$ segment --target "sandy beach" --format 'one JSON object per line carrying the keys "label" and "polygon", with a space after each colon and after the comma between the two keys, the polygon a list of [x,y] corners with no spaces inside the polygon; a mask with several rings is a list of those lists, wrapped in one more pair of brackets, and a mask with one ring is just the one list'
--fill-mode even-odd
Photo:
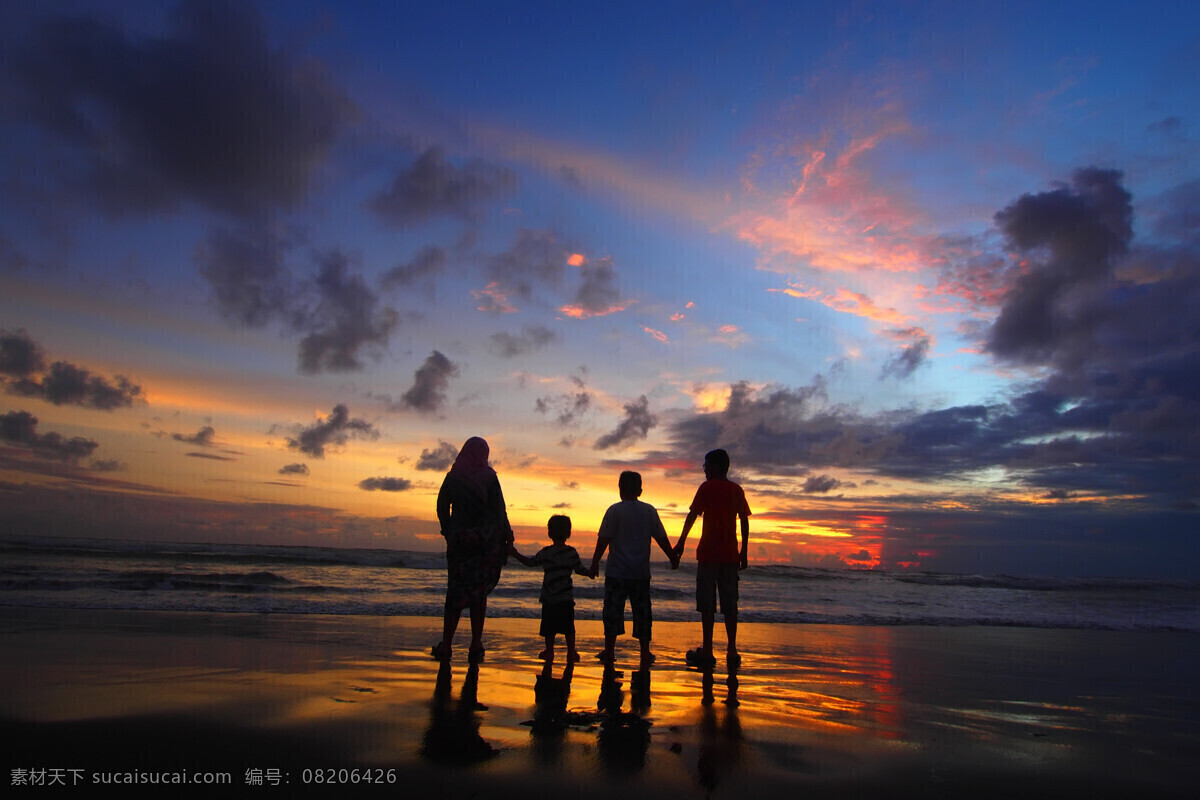
{"label": "sandy beach", "polygon": [[534,620],[489,619],[486,663],[468,669],[464,639],[447,669],[427,656],[440,622],[430,618],[175,613],[2,608],[3,724],[10,784],[62,782],[83,792],[108,779],[148,784],[153,777],[227,772],[231,788],[247,794],[417,792],[450,797],[670,797],[847,796],[1001,797],[1022,796],[1191,796],[1200,773],[1200,705],[1193,668],[1200,660],[1200,637],[1190,634],[996,628],[743,625],[740,637],[742,664],[733,676],[722,661],[709,675],[687,668],[681,655],[697,642],[699,623],[655,623],[654,667],[640,671],[633,640],[622,639],[616,670],[606,673],[594,656],[602,641],[599,623],[579,623],[582,661],[568,671],[561,656],[548,670],[536,656],[541,647]]}

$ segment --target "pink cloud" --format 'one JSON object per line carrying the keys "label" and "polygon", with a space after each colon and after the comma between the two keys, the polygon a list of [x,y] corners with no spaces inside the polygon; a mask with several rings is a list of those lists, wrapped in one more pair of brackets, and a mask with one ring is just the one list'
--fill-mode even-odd
{"label": "pink cloud", "polygon": [[482,289],[472,290],[472,296],[481,301],[478,310],[502,313],[512,313],[520,310],[509,302],[507,295],[497,282],[492,282]]}
{"label": "pink cloud", "polygon": [[[833,112],[826,131],[809,138],[785,142],[770,154],[756,153],[751,162],[751,175],[742,176],[749,194],[767,201],[731,219],[727,224],[739,237],[763,251],[760,267],[786,271],[800,264],[825,271],[842,272],[882,271],[891,272],[913,272],[929,266],[925,255],[930,239],[919,230],[924,218],[904,196],[897,194],[876,177],[874,164],[886,155],[881,150],[888,141],[910,133],[912,128],[896,104],[869,94],[864,112],[849,102]],[[788,186],[756,186],[752,178],[760,174],[792,176]]]}

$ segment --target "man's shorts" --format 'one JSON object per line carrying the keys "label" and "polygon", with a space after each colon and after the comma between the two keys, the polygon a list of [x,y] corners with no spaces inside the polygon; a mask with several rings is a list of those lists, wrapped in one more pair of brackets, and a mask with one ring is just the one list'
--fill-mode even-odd
{"label": "man's shorts", "polygon": [[737,563],[719,563],[699,562],[697,566],[696,576],[697,598],[697,610],[701,613],[709,612],[715,614],[717,607],[717,596],[719,592],[721,614],[726,616],[737,613],[739,571]]}
{"label": "man's shorts", "polygon": [[574,602],[570,601],[542,604],[541,617],[541,623],[539,634],[543,637],[553,636],[557,634],[575,634],[574,615]]}
{"label": "man's shorts", "polygon": [[631,579],[605,578],[604,599],[602,616],[606,636],[622,635],[625,631],[624,620],[625,603],[628,598],[632,611],[634,638],[641,640],[651,638],[652,617],[649,588],[650,584],[649,579]]}

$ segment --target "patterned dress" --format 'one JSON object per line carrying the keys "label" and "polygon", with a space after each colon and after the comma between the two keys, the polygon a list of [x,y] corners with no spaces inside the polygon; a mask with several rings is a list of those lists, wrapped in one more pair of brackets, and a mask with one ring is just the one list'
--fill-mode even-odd
{"label": "patterned dress", "polygon": [[464,609],[485,598],[497,585],[513,537],[499,480],[493,476],[486,484],[486,497],[481,497],[470,485],[448,474],[440,490],[437,502],[437,512],[442,532],[447,542],[448,583],[446,609]]}

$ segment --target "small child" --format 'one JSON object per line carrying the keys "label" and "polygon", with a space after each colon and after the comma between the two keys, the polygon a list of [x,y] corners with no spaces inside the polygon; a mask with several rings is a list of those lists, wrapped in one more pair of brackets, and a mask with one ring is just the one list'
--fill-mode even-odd
{"label": "small child", "polygon": [[540,597],[542,608],[540,634],[545,638],[545,648],[538,657],[552,662],[554,656],[554,642],[557,634],[563,634],[566,642],[568,663],[580,660],[575,645],[574,606],[572,572],[585,576],[589,573],[584,567],[576,550],[565,543],[571,534],[571,519],[564,515],[554,515],[548,520],[547,527],[552,544],[543,548],[530,558],[522,555],[512,546],[509,551],[521,563],[528,567],[540,566],[545,570]]}
{"label": "small child", "polygon": [[627,598],[632,609],[633,635],[640,642],[641,666],[647,668],[655,658],[650,651],[652,619],[650,595],[650,565],[651,541],[656,542],[668,557],[673,569],[678,566],[679,558],[672,549],[657,512],[653,506],[638,499],[642,493],[642,481],[639,472],[625,471],[619,476],[618,487],[621,500],[606,511],[599,530],[596,548],[589,571],[591,578],[598,575],[600,557],[611,547],[605,569],[606,574],[603,610],[605,645],[599,656],[605,664],[613,664],[616,636],[624,633],[624,611]]}

